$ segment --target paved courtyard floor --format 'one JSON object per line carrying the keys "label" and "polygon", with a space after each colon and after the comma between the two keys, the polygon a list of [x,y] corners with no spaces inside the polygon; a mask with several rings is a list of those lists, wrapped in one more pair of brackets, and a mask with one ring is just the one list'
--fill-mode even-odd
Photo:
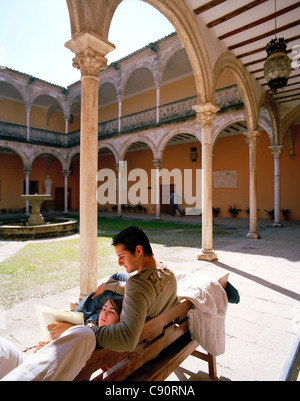
{"label": "paved courtyard floor", "polygon": [[[197,260],[201,245],[197,248],[188,246],[164,247],[160,244],[153,244],[155,256],[166,263],[171,269],[188,271],[204,274],[217,275],[224,270],[230,272],[229,281],[240,292],[240,304],[229,304],[226,319],[226,352],[217,358],[218,381],[277,381],[282,379],[293,348],[299,336],[300,306],[300,222],[284,222],[282,228],[273,228],[269,220],[259,220],[258,230],[262,238],[260,240],[246,239],[248,219],[215,218],[214,223],[216,228],[232,229],[232,234],[218,237],[214,240],[214,248],[219,260],[212,263]],[[40,338],[40,333],[34,307],[38,300],[30,300],[22,303],[9,310],[0,312],[0,336],[10,340],[26,353],[31,353],[34,346]],[[190,356],[166,380],[185,381],[200,381],[209,380],[206,363]],[[79,294],[79,287],[65,292],[42,299],[41,303],[61,309],[68,309],[70,304]],[[2,242],[0,248],[0,261],[11,256],[25,243]],[[189,216],[181,219],[169,216],[161,216],[166,220],[195,223],[197,218]]]}

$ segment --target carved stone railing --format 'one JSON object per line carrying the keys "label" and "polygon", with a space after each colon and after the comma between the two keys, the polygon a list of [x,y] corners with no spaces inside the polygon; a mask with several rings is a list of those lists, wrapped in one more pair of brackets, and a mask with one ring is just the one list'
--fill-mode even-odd
{"label": "carved stone railing", "polygon": [[[135,130],[145,129],[151,127],[195,117],[195,112],[192,107],[198,103],[197,96],[188,98],[163,105],[159,107],[159,122],[156,121],[157,115],[157,109],[153,108],[129,115],[125,116],[121,118],[121,130],[119,133],[119,118],[108,121],[99,124],[98,133],[100,139],[107,136],[112,136],[121,133],[129,133]],[[30,143],[42,145],[68,148],[80,145],[80,130],[65,134],[34,128],[30,128]],[[239,108],[244,106],[242,96],[237,85],[216,90],[215,102],[220,108],[219,113],[225,112],[231,109]],[[14,141],[27,142],[27,128],[28,127],[4,122],[0,122],[0,139],[4,139]]]}
{"label": "carved stone railing", "polygon": [[30,128],[30,139],[31,140],[27,141],[27,127],[25,126],[3,122],[0,122],[0,139],[9,140],[19,142],[29,142],[29,143],[47,146],[63,147],[64,148],[75,146],[79,144],[80,140],[80,130],[68,134],[64,134],[51,131],[33,128]]}

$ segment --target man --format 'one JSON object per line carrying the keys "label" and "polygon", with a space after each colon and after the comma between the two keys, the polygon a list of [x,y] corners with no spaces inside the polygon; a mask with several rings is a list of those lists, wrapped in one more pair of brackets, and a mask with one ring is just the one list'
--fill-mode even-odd
{"label": "man", "polygon": [[171,203],[171,209],[172,207],[171,214],[172,216],[176,215],[176,211],[177,209],[180,214],[180,217],[183,217],[183,213],[179,207],[178,204],[180,197],[179,195],[174,192],[173,192],[170,197]]}
{"label": "man", "polygon": [[[178,301],[176,280],[174,274],[160,263],[155,260],[149,241],[145,233],[137,227],[130,226],[114,237],[113,242],[118,259],[119,266],[124,266],[128,274],[138,271],[126,281],[125,287],[121,321],[115,325],[110,326],[89,328],[82,326],[73,326],[63,323],[55,323],[49,327],[53,341],[40,350],[31,360],[20,365],[2,380],[73,380],[89,358],[95,346],[95,338],[97,346],[118,351],[131,351],[137,345],[146,317],[152,317],[175,305]],[[83,341],[84,345],[81,349],[79,369],[71,360],[77,353],[77,348]],[[59,347],[59,360],[57,360],[57,343]],[[77,368],[70,372],[67,367]],[[72,341],[67,341],[71,334]],[[26,363],[26,369],[22,368]],[[98,292],[103,291],[98,288]],[[79,328],[86,329],[80,331]]]}
{"label": "man", "polygon": [[[139,338],[145,321],[147,317],[153,317],[175,305],[178,301],[176,280],[173,273],[154,258],[152,249],[148,238],[144,232],[137,227],[132,226],[125,229],[114,237],[112,245],[114,245],[119,265],[124,267],[128,274],[138,271],[125,282],[110,280],[106,285],[98,287],[95,297],[103,292],[103,290],[112,290],[119,293],[124,292],[124,297],[122,311],[120,318],[121,322],[113,326],[99,327],[92,328],[96,336],[97,346],[119,352],[132,351],[138,343]],[[59,337],[63,331],[70,326],[63,323],[57,323],[50,327],[52,339]]]}
{"label": "man", "polygon": [[175,305],[178,301],[176,280],[174,274],[159,262],[155,260],[149,241],[146,235],[143,231],[136,227],[131,226],[119,233],[113,240],[114,245],[119,265],[124,267],[129,274],[138,271],[125,282],[120,282],[119,286],[125,286],[122,312],[120,318],[121,322],[113,326],[107,326],[102,328],[98,327],[93,328],[98,346],[117,351],[130,351],[134,349],[137,344],[145,321],[147,317],[153,317]]}

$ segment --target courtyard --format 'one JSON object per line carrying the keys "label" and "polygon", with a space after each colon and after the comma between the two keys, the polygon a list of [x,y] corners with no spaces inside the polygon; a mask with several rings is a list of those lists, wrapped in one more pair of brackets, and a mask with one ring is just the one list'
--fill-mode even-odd
{"label": "courtyard", "polygon": [[[261,236],[260,240],[246,239],[248,227],[248,219],[214,218],[214,250],[218,257],[218,261],[210,262],[197,260],[201,241],[201,218],[194,216],[174,217],[164,214],[159,222],[153,221],[153,216],[145,214],[137,215],[124,213],[122,219],[115,219],[113,213],[104,213],[99,216],[98,231],[98,277],[99,281],[118,270],[113,248],[110,245],[112,236],[125,225],[136,224],[145,230],[151,241],[155,255],[173,270],[180,270],[215,276],[225,270],[229,272],[229,281],[239,292],[241,301],[237,304],[229,304],[226,317],[226,352],[217,358],[218,381],[276,381],[286,379],[287,366],[292,356],[292,351],[299,337],[299,323],[300,319],[299,296],[300,225],[299,221],[285,221],[282,228],[272,228],[272,221],[263,219],[258,220],[258,231]],[[69,309],[70,305],[79,295],[79,264],[77,250],[80,234],[59,239],[21,242],[0,242],[0,269],[1,291],[5,291],[4,281],[10,276],[8,282],[12,283],[14,294],[1,293],[0,336],[10,340],[24,352],[31,354],[40,337],[34,304],[40,303],[60,309]],[[47,275],[46,283],[36,279],[36,284],[29,284],[27,289],[17,285],[17,275],[13,271],[4,273],[10,264],[18,264],[15,258],[25,257],[28,250],[35,252],[35,257],[30,256],[31,260],[36,260],[41,270],[44,266],[51,270],[51,258],[61,249],[58,259],[53,262],[60,271],[57,281],[54,274]],[[206,363],[190,356],[169,376],[168,380],[190,381],[204,381],[209,380]],[[32,269],[32,277],[39,277],[37,267],[31,266],[26,273],[29,277]],[[44,262],[39,259],[38,248],[43,252]],[[71,255],[70,260],[66,259],[66,254]],[[54,244],[58,249],[53,251]],[[3,305],[5,297],[7,305]],[[297,375],[291,379],[297,380]]]}

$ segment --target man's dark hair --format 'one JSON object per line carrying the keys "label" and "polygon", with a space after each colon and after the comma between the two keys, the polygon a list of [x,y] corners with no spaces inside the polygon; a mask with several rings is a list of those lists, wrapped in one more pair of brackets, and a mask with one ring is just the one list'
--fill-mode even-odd
{"label": "man's dark hair", "polygon": [[124,245],[125,250],[129,251],[130,253],[134,255],[137,245],[142,246],[145,256],[153,256],[153,252],[148,238],[144,232],[138,227],[134,226],[131,226],[126,228],[119,233],[113,238],[112,245],[115,246],[119,244]]}

